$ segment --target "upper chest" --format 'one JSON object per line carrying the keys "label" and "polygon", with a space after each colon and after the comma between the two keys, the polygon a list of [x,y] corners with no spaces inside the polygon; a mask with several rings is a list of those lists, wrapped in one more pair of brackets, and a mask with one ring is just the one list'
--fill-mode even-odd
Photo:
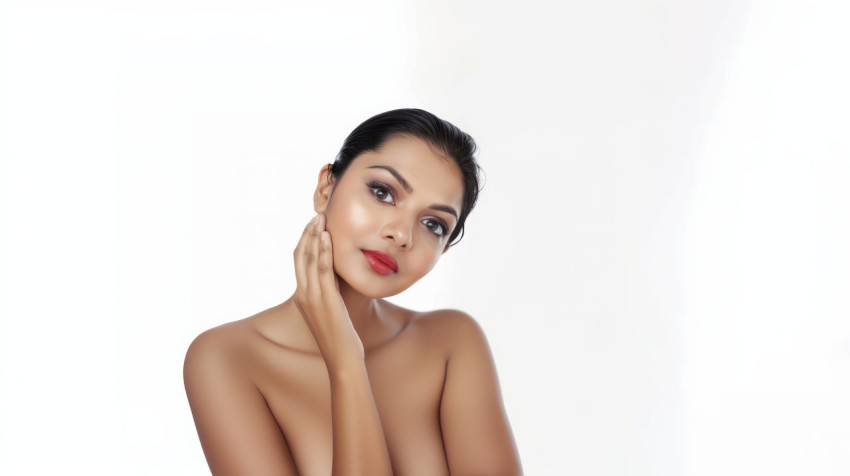
{"label": "upper chest", "polygon": [[[439,420],[439,409],[446,368],[446,356],[444,349],[429,340],[426,333],[412,329],[390,342],[366,353],[366,363],[371,389],[384,431],[393,466],[397,474],[439,474],[447,472]],[[260,364],[255,366],[254,380],[265,398],[271,412],[284,434],[291,453],[302,474],[330,474],[333,446],[330,384],[326,367],[320,355],[307,354],[276,346],[263,349]]]}

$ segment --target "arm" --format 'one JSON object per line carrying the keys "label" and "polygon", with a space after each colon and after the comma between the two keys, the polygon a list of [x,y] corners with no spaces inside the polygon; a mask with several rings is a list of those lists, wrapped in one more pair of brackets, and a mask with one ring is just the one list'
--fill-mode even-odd
{"label": "arm", "polygon": [[332,475],[392,475],[391,466],[385,438],[364,362],[360,362],[345,369],[335,370],[330,374],[333,436],[333,456]]}
{"label": "arm", "polygon": [[263,397],[253,383],[246,378],[228,348],[228,337],[215,330],[210,330],[197,337],[189,347],[184,364],[184,384],[201,443],[212,474],[218,476],[262,475],[295,476],[297,472],[285,440]]}
{"label": "arm", "polygon": [[332,244],[329,233],[324,230],[324,215],[318,215],[307,227],[294,253],[297,285],[294,301],[315,339],[325,362],[329,375],[331,391],[333,450],[332,476],[365,475],[371,476],[392,475],[391,464],[384,434],[365,366],[365,352],[361,341],[353,326],[338,287],[333,266]]}
{"label": "arm", "polygon": [[440,410],[440,418],[444,444],[451,475],[521,475],[522,470],[510,427],[504,411],[496,370],[485,335],[476,322],[466,314],[458,312],[452,316],[452,327],[454,338],[454,348],[448,360],[444,387]]}

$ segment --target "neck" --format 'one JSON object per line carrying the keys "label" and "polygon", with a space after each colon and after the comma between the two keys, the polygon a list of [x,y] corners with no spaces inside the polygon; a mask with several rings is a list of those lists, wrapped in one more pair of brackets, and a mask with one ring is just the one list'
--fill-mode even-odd
{"label": "neck", "polygon": [[349,315],[350,320],[361,339],[365,336],[369,329],[379,322],[378,299],[367,297],[361,294],[337,276],[339,286],[339,290],[344,302]]}

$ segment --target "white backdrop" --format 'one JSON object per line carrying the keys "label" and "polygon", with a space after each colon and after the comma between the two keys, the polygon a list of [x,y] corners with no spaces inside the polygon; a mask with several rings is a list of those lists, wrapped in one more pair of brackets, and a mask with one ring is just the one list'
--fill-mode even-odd
{"label": "white backdrop", "polygon": [[489,336],[520,455],[527,475],[655,475],[850,474],[850,256],[848,111],[847,8],[843,2],[614,0],[605,2],[369,1],[365,2],[105,1],[49,2],[0,0],[0,474],[208,475],[183,389],[182,358],[193,337],[208,328],[253,314],[285,300],[294,288],[291,254],[304,223],[312,216],[311,195],[320,166],[331,161],[348,131],[375,113],[398,107],[424,107],[476,137],[487,182],[465,237],[421,283],[392,301],[419,309],[457,307],[475,315]]}

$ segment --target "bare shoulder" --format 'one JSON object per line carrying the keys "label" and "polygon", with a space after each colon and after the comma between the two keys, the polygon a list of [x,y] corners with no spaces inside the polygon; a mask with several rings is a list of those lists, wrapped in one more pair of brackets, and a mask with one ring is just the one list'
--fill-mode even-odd
{"label": "bare shoulder", "polygon": [[444,347],[447,352],[451,353],[473,341],[487,341],[481,326],[475,318],[466,312],[454,309],[441,309],[432,311],[416,313],[411,325],[416,327],[417,331],[421,333],[428,339]]}
{"label": "bare shoulder", "polygon": [[415,313],[415,320],[418,324],[427,326],[444,331],[465,331],[481,329],[476,319],[469,314],[463,311],[454,309],[441,309],[431,311]]}
{"label": "bare shoulder", "polygon": [[183,368],[184,384],[201,443],[211,470],[215,474],[297,475],[290,452],[281,431],[257,386],[254,376],[248,370],[252,368],[253,359],[250,344],[256,335],[242,320],[222,325],[203,332],[194,339],[187,350]]}
{"label": "bare shoulder", "polygon": [[490,474],[517,475],[522,473],[518,455],[502,400],[496,367],[485,335],[479,323],[469,314],[454,310],[437,311],[433,317],[438,334],[449,342],[450,348],[440,406],[440,423],[450,474]]}
{"label": "bare shoulder", "polygon": [[243,379],[253,375],[258,358],[258,354],[263,344],[262,336],[253,327],[247,319],[243,319],[220,325],[204,331],[194,338],[187,349],[184,361],[184,380],[188,372],[198,373],[206,371],[228,372]]}
{"label": "bare shoulder", "polygon": [[243,321],[235,321],[229,323],[223,324],[204,331],[194,338],[187,351],[187,359],[191,356],[206,357],[210,357],[214,355],[232,355],[238,352],[245,347],[246,340],[250,338],[250,331]]}

